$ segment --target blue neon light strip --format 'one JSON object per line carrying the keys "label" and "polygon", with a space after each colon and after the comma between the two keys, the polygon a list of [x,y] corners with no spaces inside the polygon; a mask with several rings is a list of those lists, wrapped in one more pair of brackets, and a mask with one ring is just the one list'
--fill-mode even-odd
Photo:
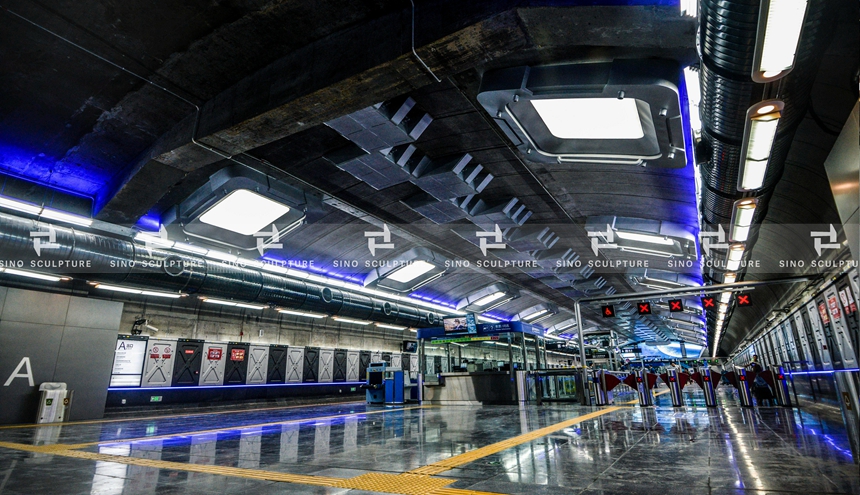
{"label": "blue neon light strip", "polygon": [[832,374],[840,372],[856,372],[860,371],[860,368],[855,368],[851,369],[831,370],[818,371],[794,372],[789,372],[786,374],[793,375],[801,375],[824,374]]}
{"label": "blue neon light strip", "polygon": [[365,384],[365,382],[317,382],[313,383],[298,383],[276,384],[260,384],[242,385],[196,386],[166,387],[109,387],[107,391],[136,391],[140,390],[155,391],[184,390],[199,390],[222,389],[236,389],[258,387],[284,387],[307,386],[359,385]]}

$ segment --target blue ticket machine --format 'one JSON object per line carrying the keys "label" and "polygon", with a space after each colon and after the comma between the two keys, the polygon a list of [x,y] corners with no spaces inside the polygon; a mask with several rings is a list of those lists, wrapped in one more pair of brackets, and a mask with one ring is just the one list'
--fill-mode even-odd
{"label": "blue ticket machine", "polygon": [[364,387],[366,391],[366,403],[373,404],[383,405],[385,402],[385,389],[384,376],[387,365],[385,362],[373,362],[368,365],[367,372],[367,378]]}

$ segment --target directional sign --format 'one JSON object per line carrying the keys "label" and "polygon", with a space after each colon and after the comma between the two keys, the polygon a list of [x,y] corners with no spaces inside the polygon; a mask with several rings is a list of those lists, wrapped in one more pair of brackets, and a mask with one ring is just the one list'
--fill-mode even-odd
{"label": "directional sign", "polygon": [[639,315],[648,315],[652,314],[651,306],[650,302],[641,302],[637,304],[637,311]]}
{"label": "directional sign", "polygon": [[707,310],[708,309],[716,309],[716,304],[717,302],[715,297],[707,296],[709,297],[703,297],[701,300],[703,309]]}
{"label": "directional sign", "polygon": [[615,310],[613,305],[605,305],[607,306],[602,306],[601,311],[603,315],[604,318],[608,318],[615,317],[616,315]]}
{"label": "directional sign", "polygon": [[670,312],[683,312],[684,310],[683,300],[679,299],[677,300],[670,300],[668,301],[669,307]]}
{"label": "directional sign", "polygon": [[736,301],[738,306],[751,306],[752,304],[751,298],[750,294],[738,294],[736,297]]}

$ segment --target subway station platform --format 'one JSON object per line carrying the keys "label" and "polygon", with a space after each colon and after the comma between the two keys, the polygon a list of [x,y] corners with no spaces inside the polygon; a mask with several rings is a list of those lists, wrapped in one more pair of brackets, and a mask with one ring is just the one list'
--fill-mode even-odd
{"label": "subway station platform", "polygon": [[688,394],[688,408],[672,408],[664,388],[654,408],[640,408],[632,394],[618,396],[613,407],[587,407],[571,404],[544,406],[441,406],[370,407],[362,402],[83,422],[58,425],[3,427],[0,431],[0,494],[201,494],[222,493],[359,494],[380,493],[458,495],[491,493],[510,494],[860,494],[860,480],[843,426],[821,415],[789,408],[740,408],[728,392],[721,393],[721,407],[707,409],[699,393]]}

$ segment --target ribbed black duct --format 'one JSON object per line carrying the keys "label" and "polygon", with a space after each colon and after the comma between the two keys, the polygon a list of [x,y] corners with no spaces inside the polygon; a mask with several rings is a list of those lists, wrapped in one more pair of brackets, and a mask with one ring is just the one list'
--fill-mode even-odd
{"label": "ribbed black duct", "polygon": [[[50,272],[76,276],[85,275],[100,282],[133,286],[152,290],[182,292],[251,303],[270,304],[280,307],[408,326],[431,326],[437,323],[438,317],[433,311],[371,297],[363,294],[294,279],[268,272],[209,260],[201,257],[157,249],[149,250],[134,242],[51,225],[54,235],[53,246],[42,248],[38,256],[34,249],[34,238],[31,233],[37,231],[48,232],[48,224],[0,213],[0,260],[23,260],[25,267],[31,266],[31,261],[54,267]],[[72,261],[89,260],[89,266],[83,268],[72,266]]]}
{"label": "ribbed black duct", "polygon": [[[782,175],[785,161],[796,130],[807,110],[810,93],[820,58],[829,40],[828,26],[833,9],[827,9],[826,1],[810,1],[793,71],[780,80],[767,84],[755,84],[751,78],[759,12],[760,0],[701,0],[699,33],[702,139],[698,154],[702,179],[702,210],[704,231],[716,231],[720,223],[727,229],[731,219],[733,203],[741,198],[756,196],[759,201],[753,225],[760,224],[766,215],[768,201]],[[738,192],[736,186],[739,174],[740,156],[747,110],[753,104],[766,98],[778,98],[785,103],[763,187],[753,194]],[[746,249],[748,255],[756,236],[754,228]]]}

